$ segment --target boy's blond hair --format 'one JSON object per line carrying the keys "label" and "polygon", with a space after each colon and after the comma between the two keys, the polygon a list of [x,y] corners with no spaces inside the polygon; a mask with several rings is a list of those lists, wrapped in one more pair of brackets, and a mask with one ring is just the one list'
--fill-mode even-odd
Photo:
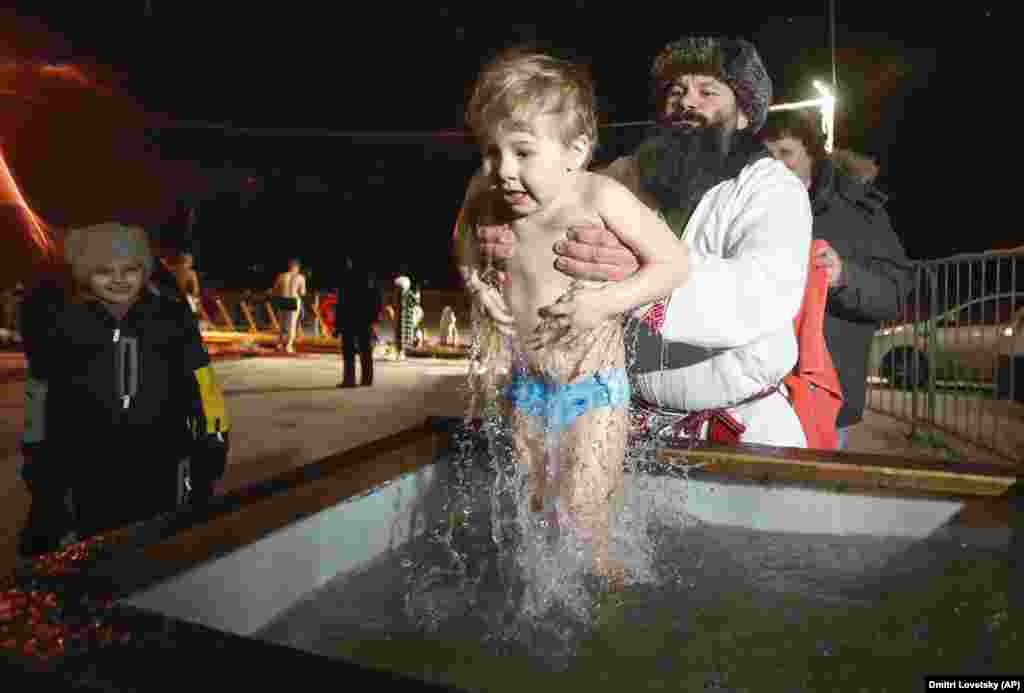
{"label": "boy's blond hair", "polygon": [[590,140],[590,150],[584,164],[588,163],[598,143],[596,104],[593,83],[587,68],[543,54],[521,49],[511,49],[500,54],[482,69],[466,109],[466,122],[476,137],[483,140],[499,128],[507,128],[532,131],[531,124],[536,117],[543,115],[562,115],[561,140],[567,147],[582,134]]}
{"label": "boy's blond hair", "polygon": [[153,267],[153,257],[149,242],[144,230],[139,227],[128,226],[112,222],[92,226],[76,228],[69,230],[64,241],[65,262],[70,266],[75,279],[81,282],[87,282],[94,271],[115,259],[129,258],[138,260],[144,267],[147,277],[151,274]]}

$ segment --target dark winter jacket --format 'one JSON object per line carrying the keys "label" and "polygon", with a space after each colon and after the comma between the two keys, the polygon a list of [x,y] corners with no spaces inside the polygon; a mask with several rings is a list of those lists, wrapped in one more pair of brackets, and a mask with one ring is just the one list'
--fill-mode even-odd
{"label": "dark winter jacket", "polygon": [[154,268],[149,280],[152,288],[159,294],[183,304],[187,304],[186,295],[181,289],[176,277],[173,272],[166,268],[161,261],[154,262]]}
{"label": "dark winter jacket", "polygon": [[121,320],[116,320],[99,301],[69,302],[57,314],[48,337],[33,364],[33,375],[47,381],[46,414],[46,437],[50,455],[71,462],[86,474],[116,473],[127,465],[175,465],[190,454],[193,437],[186,422],[202,412],[195,372],[209,365],[209,359],[191,316],[180,303],[146,292]]}
{"label": "dark winter jacket", "polygon": [[841,165],[848,159],[822,159],[815,164],[810,192],[814,218],[813,238],[826,240],[842,259],[841,285],[830,289],[824,327],[826,342],[839,375],[845,401],[837,419],[837,428],[849,426],[861,421],[865,404],[867,362],[871,342],[881,320],[897,319],[911,287],[912,269],[884,207],[888,197],[868,183],[859,182],[854,173]]}
{"label": "dark winter jacket", "polygon": [[382,294],[375,278],[372,274],[356,269],[350,269],[344,273],[339,286],[335,311],[337,330],[340,332],[347,329],[364,330],[378,320],[383,304]]}

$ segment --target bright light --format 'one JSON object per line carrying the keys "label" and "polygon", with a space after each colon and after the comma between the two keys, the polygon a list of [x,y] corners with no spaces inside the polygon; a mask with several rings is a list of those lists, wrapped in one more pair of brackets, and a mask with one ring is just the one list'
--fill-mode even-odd
{"label": "bright light", "polygon": [[825,150],[830,153],[833,151],[834,145],[835,108],[836,98],[828,88],[818,80],[813,80],[813,87],[822,95],[824,102],[821,108],[823,132],[826,136]]}
{"label": "bright light", "polygon": [[816,99],[774,105],[770,107],[770,111],[796,110],[806,108],[817,108],[821,111],[822,131],[826,137],[825,148],[826,152],[831,153],[834,147],[834,134],[836,97],[820,80],[813,80],[812,84],[821,96]]}
{"label": "bright light", "polygon": [[1012,337],[1014,334],[1014,328],[1012,327],[1008,327],[1003,330],[1003,336],[1008,337]]}
{"label": "bright light", "polygon": [[29,238],[44,257],[49,258],[56,257],[57,249],[53,233],[45,221],[32,210],[23,196],[11,173],[0,151],[0,205],[11,205],[21,210],[24,214],[26,225],[26,231]]}
{"label": "bright light", "polygon": [[809,108],[816,107],[821,108],[825,105],[827,100],[824,98],[814,99],[780,104],[776,104],[770,107],[769,111],[775,111],[796,110],[804,108]]}

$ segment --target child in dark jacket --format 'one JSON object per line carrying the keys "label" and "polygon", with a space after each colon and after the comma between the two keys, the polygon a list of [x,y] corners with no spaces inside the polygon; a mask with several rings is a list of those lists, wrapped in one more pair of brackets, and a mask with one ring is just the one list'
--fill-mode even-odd
{"label": "child in dark jacket", "polygon": [[80,538],[170,511],[187,502],[205,502],[210,498],[226,464],[230,426],[224,402],[194,320],[184,304],[159,294],[150,286],[153,258],[143,229],[108,223],[69,232],[65,241],[65,258],[71,269],[73,288],[68,300],[52,309],[43,334],[34,346],[30,385],[26,391],[26,425],[23,444],[28,484],[70,490],[74,530]]}

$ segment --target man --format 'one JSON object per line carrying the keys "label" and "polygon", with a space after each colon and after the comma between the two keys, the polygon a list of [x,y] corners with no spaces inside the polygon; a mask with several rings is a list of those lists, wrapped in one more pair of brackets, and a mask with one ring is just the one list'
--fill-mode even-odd
{"label": "man", "polygon": [[[770,79],[754,46],[746,41],[717,38],[685,38],[666,46],[653,64],[657,124],[635,153],[615,161],[604,172],[626,185],[663,216],[690,251],[691,278],[631,328],[626,341],[635,354],[629,369],[634,392],[634,424],[642,431],[664,436],[803,447],[807,442],[798,417],[788,401],[782,381],[798,361],[793,321],[803,300],[811,241],[811,213],[807,196],[799,181],[754,139],[766,117],[772,91]],[[554,247],[558,267],[574,278],[617,281],[636,272],[637,259],[603,228],[576,228]],[[515,252],[508,228],[478,228],[483,254],[500,259]],[[483,294],[477,271],[462,268],[472,291]],[[501,310],[488,310],[500,329],[506,317]]]}
{"label": "man", "polygon": [[295,353],[294,344],[296,337],[298,323],[302,308],[302,300],[306,293],[306,285],[305,278],[300,272],[300,260],[292,258],[289,262],[287,271],[280,274],[275,281],[272,291],[274,298],[274,302],[279,312],[278,317],[280,324],[280,335],[278,349],[291,353]]}
{"label": "man", "polygon": [[339,283],[335,314],[336,330],[340,338],[343,361],[343,376],[338,388],[356,388],[355,367],[355,356],[358,351],[360,358],[360,385],[368,387],[373,383],[373,362],[372,327],[382,310],[382,296],[373,273],[360,266],[349,256],[345,261],[345,274]]}
{"label": "man", "polygon": [[193,268],[194,259],[192,254],[188,253],[182,253],[177,263],[174,267],[174,273],[177,285],[181,293],[184,294],[192,312],[198,314],[198,310],[200,297],[200,288],[197,274]]}
{"label": "man", "polygon": [[155,264],[153,272],[149,280],[151,288],[157,293],[188,304],[187,295],[182,289],[177,278],[177,267],[180,251],[164,244],[158,234],[157,241],[153,244],[158,260]]}
{"label": "man", "polygon": [[832,249],[815,257],[813,262],[829,272],[829,288],[824,325],[825,340],[838,373],[845,400],[836,420],[838,449],[847,448],[849,429],[862,420],[866,393],[867,359],[872,339],[882,320],[897,320],[912,281],[912,271],[902,245],[893,230],[884,207],[887,197],[871,185],[879,170],[873,161],[849,152],[837,152],[830,157],[824,150],[824,135],[813,121],[800,113],[790,111],[772,115],[760,135],[773,156],[794,172],[809,192],[814,217],[813,236],[828,242]]}

